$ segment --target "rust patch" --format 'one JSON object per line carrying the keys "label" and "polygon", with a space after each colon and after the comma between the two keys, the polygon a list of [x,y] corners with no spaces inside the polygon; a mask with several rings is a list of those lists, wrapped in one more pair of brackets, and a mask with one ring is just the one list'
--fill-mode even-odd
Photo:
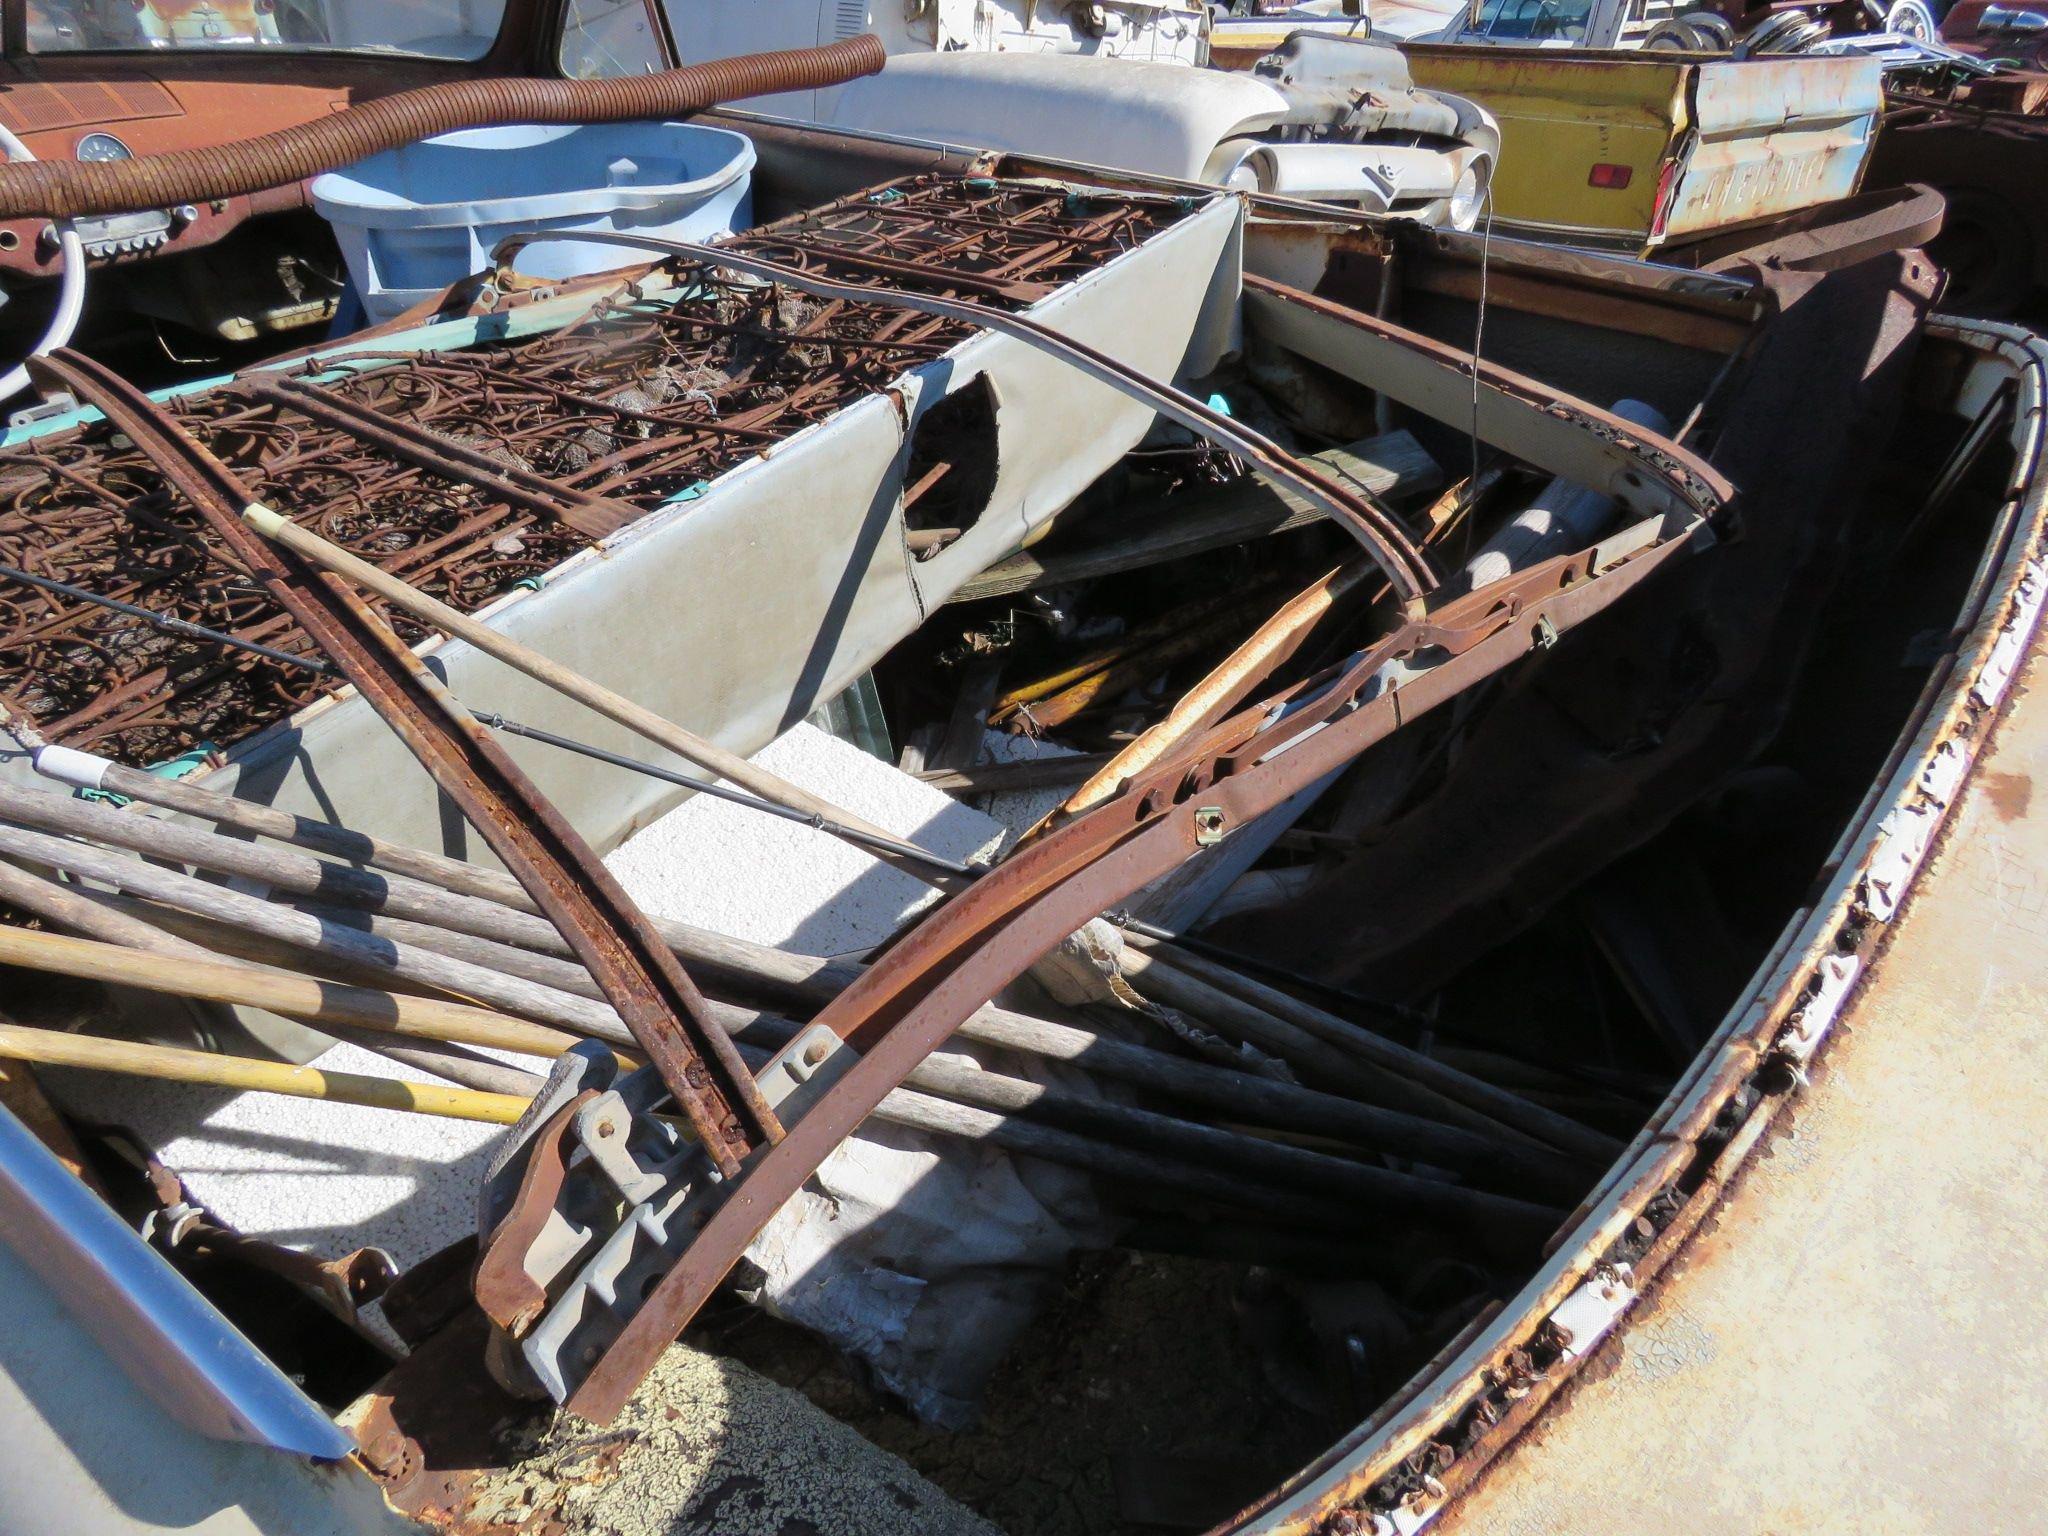
{"label": "rust patch", "polygon": [[2032,793],[2031,779],[2029,774],[1986,769],[1979,775],[1979,781],[1994,812],[2001,821],[2010,822],[2024,818],[2030,806]]}

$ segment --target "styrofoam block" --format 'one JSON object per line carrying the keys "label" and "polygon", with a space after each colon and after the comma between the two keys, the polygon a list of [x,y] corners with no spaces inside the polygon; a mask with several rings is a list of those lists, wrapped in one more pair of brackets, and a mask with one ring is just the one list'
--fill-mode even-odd
{"label": "styrofoam block", "polygon": [[[482,1168],[498,1127],[369,1108],[50,1068],[51,1087],[83,1120],[126,1125],[185,1180],[194,1198],[239,1230],[332,1256],[360,1246],[384,1247],[403,1265],[419,1261],[471,1229]],[[886,937],[898,918],[932,896],[927,887],[825,834],[698,795],[632,839],[608,861],[628,890],[651,910],[739,936],[827,955],[873,944]],[[957,859],[987,851],[997,844],[1002,828],[987,817],[808,725],[800,725],[759,754],[756,761],[885,827]],[[431,1081],[432,1077],[351,1045],[337,1044],[309,1063],[319,1069]],[[544,1072],[546,1063],[507,1056],[513,1063]]]}
{"label": "styrofoam block", "polygon": [[[834,955],[873,945],[891,933],[904,916],[937,898],[928,886],[824,832],[700,794],[631,838],[606,861],[624,887],[652,914],[813,955]],[[966,859],[993,851],[1003,838],[1003,825],[888,764],[807,724],[800,724],[757,755],[755,762],[887,830],[949,858]]]}
{"label": "styrofoam block", "polygon": [[[497,1126],[358,1106],[81,1071],[44,1070],[53,1091],[82,1120],[126,1126],[184,1180],[193,1198],[239,1230],[331,1257],[362,1246],[385,1248],[403,1266],[420,1261],[472,1228],[486,1150],[503,1131]],[[435,1077],[342,1042],[308,1064],[320,1070],[431,1082]],[[505,1054],[501,1060],[544,1072],[545,1063]]]}
{"label": "styrofoam block", "polygon": [[[1103,1215],[1084,1176],[1038,1163],[1015,1163],[995,1148],[952,1143],[878,1124],[834,1153],[813,1183],[777,1219],[751,1253],[766,1305],[837,1340],[927,1418],[962,1423],[1000,1353],[1076,1243],[1104,1241]],[[192,1195],[237,1229],[331,1256],[364,1245],[387,1248],[402,1266],[419,1261],[472,1230],[478,1188],[498,1127],[353,1107],[89,1074],[66,1074],[67,1097],[87,1118],[125,1122],[185,1180]],[[874,946],[937,893],[821,831],[699,794],[630,839],[606,861],[629,893],[650,913],[811,954],[835,955]],[[1006,837],[1002,823],[806,724],[760,752],[756,762],[867,820],[956,860],[991,853]],[[425,1078],[345,1043],[312,1063],[331,1070]]]}

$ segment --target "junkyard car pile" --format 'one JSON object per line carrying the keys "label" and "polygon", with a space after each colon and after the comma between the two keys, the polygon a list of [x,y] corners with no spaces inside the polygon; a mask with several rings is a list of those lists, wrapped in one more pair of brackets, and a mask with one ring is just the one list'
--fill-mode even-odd
{"label": "junkyard car pile", "polygon": [[1948,135],[2039,141],[2030,76],[1838,15],[1685,13],[1683,49],[1621,12],[1467,10],[1403,53],[1343,7],[1253,51],[1253,23],[1182,5],[381,4],[10,3],[0,239],[15,409],[0,451],[0,1416],[10,1531],[1415,1531],[1435,1520],[1556,1394],[1694,1230],[1857,993],[2003,706],[2043,597],[2045,344],[2020,326],[2040,276],[1999,219],[2040,222],[2044,189],[1980,190]]}

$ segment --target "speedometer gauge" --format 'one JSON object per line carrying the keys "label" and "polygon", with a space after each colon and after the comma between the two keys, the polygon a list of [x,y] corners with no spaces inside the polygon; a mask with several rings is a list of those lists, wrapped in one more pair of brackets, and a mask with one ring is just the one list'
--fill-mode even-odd
{"label": "speedometer gauge", "polygon": [[111,134],[103,132],[91,132],[81,138],[76,147],[76,158],[81,162],[108,162],[132,159],[132,152],[121,140]]}

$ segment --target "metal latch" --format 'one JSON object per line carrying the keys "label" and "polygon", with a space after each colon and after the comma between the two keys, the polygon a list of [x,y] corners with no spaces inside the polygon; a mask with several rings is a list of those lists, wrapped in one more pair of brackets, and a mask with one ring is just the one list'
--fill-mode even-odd
{"label": "metal latch", "polygon": [[[665,1088],[651,1066],[618,1077],[618,1060],[606,1049],[584,1045],[559,1058],[546,1086],[494,1156],[487,1171],[478,1215],[482,1246],[475,1284],[477,1300],[494,1325],[488,1367],[507,1390],[566,1401],[675,1263],[730,1188],[674,1111]],[[762,1095],[785,1126],[793,1124],[859,1057],[832,1029],[812,1024],[796,1034],[756,1075]]]}

